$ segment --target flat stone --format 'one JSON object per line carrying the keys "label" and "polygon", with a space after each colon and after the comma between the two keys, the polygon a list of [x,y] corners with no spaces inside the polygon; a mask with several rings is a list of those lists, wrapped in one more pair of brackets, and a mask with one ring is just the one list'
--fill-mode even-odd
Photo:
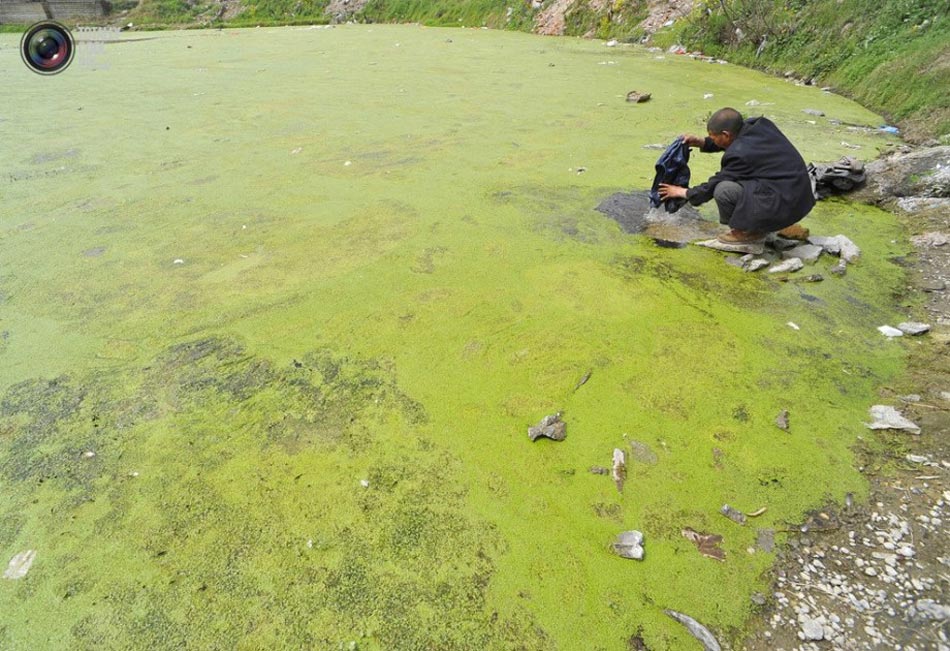
{"label": "flat stone", "polygon": [[813,263],[818,259],[823,251],[821,246],[810,244],[803,244],[790,249],[786,250],[781,253],[783,259],[798,258],[807,263]]}
{"label": "flat stone", "polygon": [[950,241],[950,237],[946,234],[938,232],[930,232],[910,238],[912,243],[918,247],[938,247],[947,245]]}
{"label": "flat stone", "polygon": [[898,324],[897,328],[905,334],[915,336],[923,334],[929,331],[931,327],[930,325],[918,322],[903,322]]}
{"label": "flat stone", "polygon": [[756,258],[749,261],[745,266],[745,270],[748,272],[755,272],[759,270],[769,266],[769,261],[762,258]]}
{"label": "flat stone", "polygon": [[903,336],[903,331],[888,325],[882,325],[876,329],[885,336],[890,338]]}
{"label": "flat stone", "polygon": [[826,252],[833,255],[839,255],[841,250],[841,245],[837,237],[817,236],[810,236],[807,241],[813,245],[819,246]]}
{"label": "flat stone", "polygon": [[795,257],[787,259],[782,262],[772,266],[768,269],[768,273],[794,272],[802,269],[804,265],[801,259]]}

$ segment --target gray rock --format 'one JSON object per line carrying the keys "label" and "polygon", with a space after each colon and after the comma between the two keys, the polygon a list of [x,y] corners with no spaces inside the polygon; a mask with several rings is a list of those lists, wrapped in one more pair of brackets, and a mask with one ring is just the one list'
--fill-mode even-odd
{"label": "gray rock", "polygon": [[821,117],[825,115],[823,111],[815,109],[807,108],[808,109],[803,109],[803,113],[810,115]]}
{"label": "gray rock", "polygon": [[849,263],[855,263],[861,254],[860,248],[846,236],[840,234],[836,236],[840,247],[840,257],[845,261]]}
{"label": "gray rock", "polygon": [[950,237],[944,233],[934,232],[929,232],[910,238],[912,243],[913,244],[918,247],[938,247],[946,245],[950,242]]}
{"label": "gray rock", "polygon": [[528,435],[531,440],[534,441],[541,437],[546,437],[556,441],[560,441],[566,439],[566,424],[560,420],[561,412],[555,414],[546,416],[540,421],[538,425],[528,428]]}
{"label": "gray rock", "polygon": [[813,640],[815,641],[824,639],[824,631],[821,622],[815,619],[807,619],[803,622],[802,629],[805,640]]}
{"label": "gray rock", "polygon": [[950,197],[950,146],[945,145],[898,154],[870,162],[866,166],[868,180],[864,189],[859,194],[851,196],[866,202],[879,203],[894,197]]}
{"label": "gray rock", "polygon": [[781,253],[783,259],[798,258],[807,263],[812,263],[816,261],[823,251],[823,247],[811,244],[803,244],[790,249],[786,250]]}
{"label": "gray rock", "polygon": [[931,327],[930,325],[918,322],[903,322],[898,324],[897,328],[905,334],[915,336],[923,334],[929,331]]}
{"label": "gray rock", "polygon": [[768,269],[768,273],[796,272],[804,267],[802,260],[796,257],[793,257],[785,260],[782,262],[772,266]]}
{"label": "gray rock", "polygon": [[776,418],[775,421],[776,426],[785,431],[788,431],[789,427],[789,413],[787,409],[783,409]]}
{"label": "gray rock", "polygon": [[759,270],[769,266],[769,261],[762,258],[755,258],[746,263],[745,268],[746,272],[755,272]]}
{"label": "gray rock", "polygon": [[841,245],[837,237],[817,236],[811,236],[807,239],[809,243],[820,247],[826,252],[833,255],[840,255]]}
{"label": "gray rock", "polygon": [[620,532],[612,545],[614,552],[623,557],[635,560],[642,560],[644,556],[644,550],[643,546],[644,538],[642,533],[635,530]]}
{"label": "gray rock", "polygon": [[841,276],[843,277],[847,272],[847,263],[842,260],[837,263],[836,265],[829,269],[829,271],[832,275]]}
{"label": "gray rock", "polygon": [[939,621],[950,619],[950,607],[938,603],[930,599],[921,599],[916,602],[915,608],[918,614],[924,618]]}
{"label": "gray rock", "polygon": [[775,533],[774,529],[767,528],[757,530],[757,545],[763,552],[770,553],[774,550],[775,542]]}

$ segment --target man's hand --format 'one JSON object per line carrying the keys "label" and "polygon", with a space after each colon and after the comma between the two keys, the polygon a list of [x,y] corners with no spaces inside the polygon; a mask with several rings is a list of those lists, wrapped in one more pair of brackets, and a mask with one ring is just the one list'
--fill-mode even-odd
{"label": "man's hand", "polygon": [[705,139],[704,137],[688,134],[683,134],[680,136],[686,144],[691,147],[702,147],[705,143]]}
{"label": "man's hand", "polygon": [[658,193],[661,199],[665,201],[665,200],[673,198],[686,198],[687,194],[687,188],[684,187],[661,183],[658,187]]}

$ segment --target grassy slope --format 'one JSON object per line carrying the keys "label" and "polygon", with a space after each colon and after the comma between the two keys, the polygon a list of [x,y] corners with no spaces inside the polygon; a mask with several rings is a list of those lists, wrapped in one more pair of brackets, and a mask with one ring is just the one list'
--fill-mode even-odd
{"label": "grassy slope", "polygon": [[[791,68],[799,76],[815,78],[821,85],[832,85],[863,104],[901,124],[910,137],[923,138],[947,135],[950,131],[950,95],[945,91],[950,85],[950,10],[943,0],[901,0],[884,3],[867,0],[754,3],[739,1],[728,2],[729,14],[710,2],[711,13],[699,11],[677,31],[658,37],[664,45],[674,38],[712,55],[728,57],[731,61],[780,73]],[[744,37],[737,41],[735,27],[742,29]],[[764,37],[767,45],[756,55]]]}

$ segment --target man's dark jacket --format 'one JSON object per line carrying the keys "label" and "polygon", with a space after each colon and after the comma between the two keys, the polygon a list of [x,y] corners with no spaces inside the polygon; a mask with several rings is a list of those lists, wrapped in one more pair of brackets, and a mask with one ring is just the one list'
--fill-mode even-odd
{"label": "man's dark jacket", "polygon": [[[716,185],[723,181],[735,181],[743,187],[742,195],[734,210],[729,226],[735,229],[759,233],[779,230],[797,222],[809,212],[815,203],[807,167],[800,154],[774,123],[764,117],[746,119],[736,138],[723,154],[720,171],[706,182],[687,190],[687,199],[693,205],[699,205],[712,199]],[[724,151],[707,138],[700,150],[704,152]]]}

